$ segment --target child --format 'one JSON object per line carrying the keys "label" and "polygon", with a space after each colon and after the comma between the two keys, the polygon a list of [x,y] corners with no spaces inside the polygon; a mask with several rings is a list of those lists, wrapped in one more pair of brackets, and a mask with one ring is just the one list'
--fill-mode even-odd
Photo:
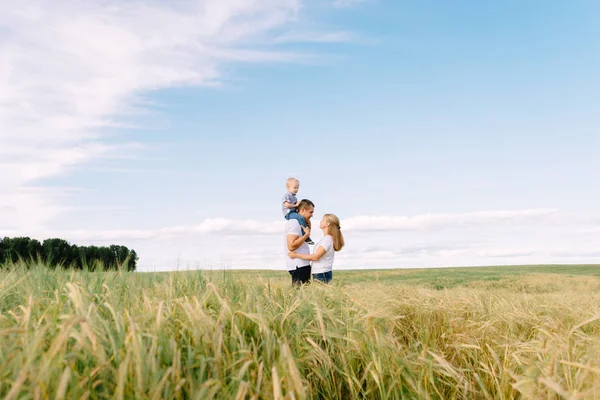
{"label": "child", "polygon": [[[296,196],[299,189],[299,181],[295,178],[288,178],[286,183],[287,193],[283,196],[282,201],[282,209],[284,217],[287,220],[294,219],[298,221],[301,227],[307,227],[307,224],[305,220],[297,211],[298,204],[299,202]],[[305,239],[308,244],[313,245],[314,243],[310,238]],[[304,234],[304,230],[302,228],[302,234]]]}

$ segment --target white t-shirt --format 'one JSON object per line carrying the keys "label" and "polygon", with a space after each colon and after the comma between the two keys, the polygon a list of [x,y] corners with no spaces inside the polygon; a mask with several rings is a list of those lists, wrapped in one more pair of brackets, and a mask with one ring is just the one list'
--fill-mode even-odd
{"label": "white t-shirt", "polygon": [[323,273],[331,271],[333,266],[335,252],[333,242],[333,236],[327,235],[320,240],[314,247],[314,253],[316,253],[319,247],[323,247],[325,250],[325,254],[318,260],[311,263],[312,267],[310,272],[313,274]]}
{"label": "white t-shirt", "polygon": [[[287,270],[291,271],[296,269],[296,267],[301,267],[310,265],[309,261],[298,259],[291,259],[288,255],[289,251],[287,243],[287,239],[289,235],[294,235],[300,237],[302,236],[301,226],[297,220],[292,219],[287,221],[285,227],[284,250],[285,257]],[[308,244],[304,241],[299,248],[295,250],[296,253],[301,254],[310,254],[310,250]]]}

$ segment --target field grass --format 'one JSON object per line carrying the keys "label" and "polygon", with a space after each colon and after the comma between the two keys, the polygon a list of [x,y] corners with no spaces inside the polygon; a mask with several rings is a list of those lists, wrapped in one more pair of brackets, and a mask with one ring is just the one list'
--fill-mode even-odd
{"label": "field grass", "polygon": [[77,399],[81,398],[190,399],[491,399],[600,399],[600,266],[537,266],[334,272],[334,285],[313,284],[299,289],[291,288],[286,271],[253,271],[150,273],[64,271],[33,265],[29,269],[4,267],[0,274],[0,397],[8,399]]}

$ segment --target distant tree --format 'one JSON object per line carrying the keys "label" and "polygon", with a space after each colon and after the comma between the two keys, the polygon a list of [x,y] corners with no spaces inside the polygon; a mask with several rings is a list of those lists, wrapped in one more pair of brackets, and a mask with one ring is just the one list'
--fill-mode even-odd
{"label": "distant tree", "polygon": [[41,258],[43,259],[43,254],[44,252],[42,244],[37,240],[35,239],[31,239],[28,244],[27,247],[27,253],[30,258],[34,259]]}
{"label": "distant tree", "polygon": [[73,261],[72,247],[66,240],[58,238],[45,239],[43,243],[44,255],[44,259],[46,263],[50,266],[54,267],[58,265],[61,265],[66,268],[70,267]]}
{"label": "distant tree", "polygon": [[85,267],[94,270],[98,269],[113,270],[121,269],[131,271],[136,271],[138,256],[134,250],[121,245],[113,245],[101,247],[95,246],[82,246],[72,245],[64,239],[56,238],[45,239],[42,244],[38,240],[27,237],[17,237],[13,238],[5,237],[0,240],[0,267],[8,263],[15,263],[21,260],[42,259],[49,268],[55,268],[59,265],[65,268],[72,268],[81,269]]}
{"label": "distant tree", "polygon": [[128,271],[135,271],[137,266],[138,257],[136,252],[134,252],[136,251],[132,249],[129,251],[129,255],[127,261],[127,266],[126,266]]}
{"label": "distant tree", "polygon": [[4,237],[0,242],[0,265],[5,264],[7,260],[8,242],[10,240],[8,237]]}
{"label": "distant tree", "polygon": [[42,247],[39,241],[28,237],[20,237],[12,238],[4,237],[0,243],[0,263],[10,262],[14,263],[22,259],[30,259],[39,257],[42,255],[43,251]]}

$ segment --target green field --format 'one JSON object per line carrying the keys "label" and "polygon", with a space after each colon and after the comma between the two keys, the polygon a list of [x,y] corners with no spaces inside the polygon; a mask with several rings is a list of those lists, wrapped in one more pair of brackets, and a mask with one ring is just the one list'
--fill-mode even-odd
{"label": "green field", "polygon": [[476,399],[503,398],[600,399],[600,265],[576,266],[536,266],[354,271],[334,272],[334,285],[313,284],[299,289],[292,288],[286,271],[173,272],[169,273],[95,272],[52,270],[42,266],[0,270],[0,397],[10,399],[77,399],[81,398],[190,399],[355,399]]}

